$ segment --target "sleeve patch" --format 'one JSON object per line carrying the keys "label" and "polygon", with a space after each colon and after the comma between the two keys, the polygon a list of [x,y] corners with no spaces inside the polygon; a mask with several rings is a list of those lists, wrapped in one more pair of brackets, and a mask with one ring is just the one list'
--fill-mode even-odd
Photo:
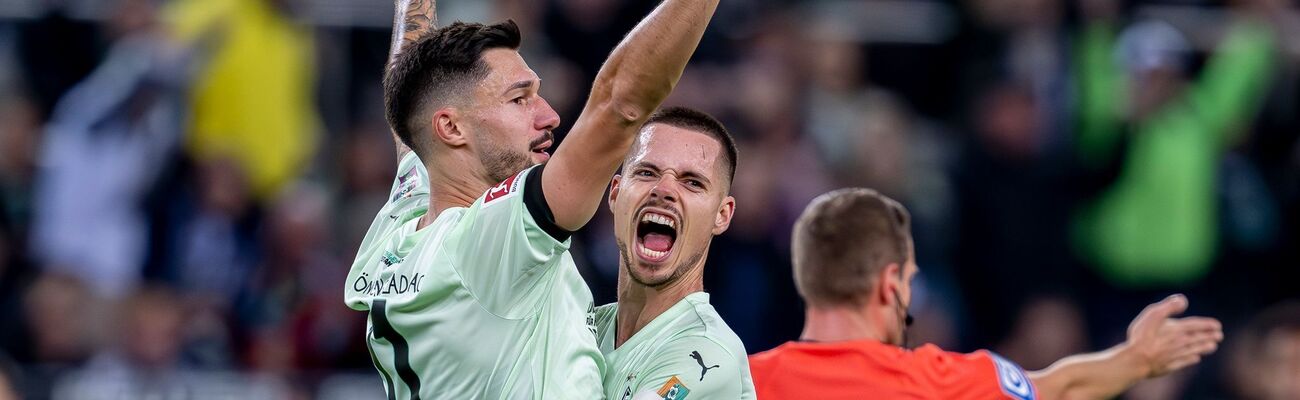
{"label": "sleeve patch", "polygon": [[685,400],[690,391],[680,380],[677,376],[673,375],[656,393],[664,400]]}
{"label": "sleeve patch", "polygon": [[395,202],[400,199],[411,196],[415,188],[419,185],[421,177],[419,176],[418,169],[419,168],[413,167],[410,170],[398,177],[397,190],[395,190],[389,202]]}
{"label": "sleeve patch", "polygon": [[1035,400],[1036,396],[1031,382],[1026,375],[1022,368],[996,354],[989,352],[990,358],[992,359],[998,378],[1000,387],[1010,398],[1018,400]]}
{"label": "sleeve patch", "polygon": [[498,199],[506,197],[511,194],[516,193],[519,189],[520,177],[526,170],[516,174],[494,186],[487,191],[484,201],[485,205],[490,203]]}

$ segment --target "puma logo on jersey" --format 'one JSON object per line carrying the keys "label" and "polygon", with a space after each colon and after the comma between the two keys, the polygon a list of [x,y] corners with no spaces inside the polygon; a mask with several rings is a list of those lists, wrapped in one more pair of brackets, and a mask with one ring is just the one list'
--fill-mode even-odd
{"label": "puma logo on jersey", "polygon": [[702,381],[708,370],[721,367],[719,365],[715,365],[706,367],[701,355],[698,351],[692,351],[690,356],[695,359],[702,369],[700,381]]}

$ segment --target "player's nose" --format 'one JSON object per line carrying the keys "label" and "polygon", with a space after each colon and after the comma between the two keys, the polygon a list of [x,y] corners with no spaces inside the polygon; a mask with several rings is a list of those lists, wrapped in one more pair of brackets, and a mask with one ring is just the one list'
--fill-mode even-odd
{"label": "player's nose", "polygon": [[537,109],[535,115],[534,127],[538,130],[553,130],[559,127],[561,120],[558,114],[543,97],[538,96]]}
{"label": "player's nose", "polygon": [[659,179],[652,188],[650,194],[652,198],[657,198],[664,201],[671,202],[676,202],[679,197],[674,186],[675,185],[676,177],[670,173],[666,173],[661,175]]}

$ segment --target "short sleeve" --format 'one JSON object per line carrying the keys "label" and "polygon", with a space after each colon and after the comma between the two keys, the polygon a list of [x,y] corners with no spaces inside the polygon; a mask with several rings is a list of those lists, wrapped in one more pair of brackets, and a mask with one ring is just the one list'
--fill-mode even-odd
{"label": "short sleeve", "polygon": [[716,341],[703,336],[688,336],[674,340],[655,353],[655,358],[643,371],[637,371],[636,386],[630,390],[634,399],[651,398],[669,400],[702,399],[738,399],[742,398],[744,370],[748,368],[743,357],[733,354]]}
{"label": "short sleeve", "polygon": [[447,247],[455,267],[465,284],[481,303],[494,313],[507,318],[523,318],[541,301],[539,297],[548,291],[538,285],[553,276],[557,258],[567,257],[570,233],[556,227],[541,189],[540,178],[545,165],[540,165],[525,170],[488,189],[464,214],[453,231]]}
{"label": "short sleeve", "polygon": [[920,365],[922,377],[935,391],[938,398],[980,400],[995,399],[1028,400],[1036,399],[1036,391],[1024,370],[1017,365],[989,351],[983,351],[967,354],[945,352],[932,345],[926,345],[916,350],[917,361]]}

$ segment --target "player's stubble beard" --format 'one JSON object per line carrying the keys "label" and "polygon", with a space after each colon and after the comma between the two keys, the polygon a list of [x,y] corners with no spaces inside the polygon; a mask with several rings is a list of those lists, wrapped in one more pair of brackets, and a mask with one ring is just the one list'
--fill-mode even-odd
{"label": "player's stubble beard", "polygon": [[616,242],[618,247],[623,267],[626,271],[629,277],[638,284],[655,289],[659,289],[675,282],[676,282],[702,260],[706,251],[702,249],[686,257],[685,262],[672,265],[668,267],[673,268],[673,273],[667,277],[656,281],[651,281],[644,277],[639,276],[633,266],[633,260],[630,254],[629,248],[622,238],[616,238]]}
{"label": "player's stubble beard", "polygon": [[481,136],[475,136],[477,144],[483,150],[478,153],[481,162],[492,184],[502,182],[521,171],[534,165],[531,149],[548,140],[553,140],[553,134],[547,130],[543,135],[529,143],[529,151],[520,152],[500,145],[495,141]]}

